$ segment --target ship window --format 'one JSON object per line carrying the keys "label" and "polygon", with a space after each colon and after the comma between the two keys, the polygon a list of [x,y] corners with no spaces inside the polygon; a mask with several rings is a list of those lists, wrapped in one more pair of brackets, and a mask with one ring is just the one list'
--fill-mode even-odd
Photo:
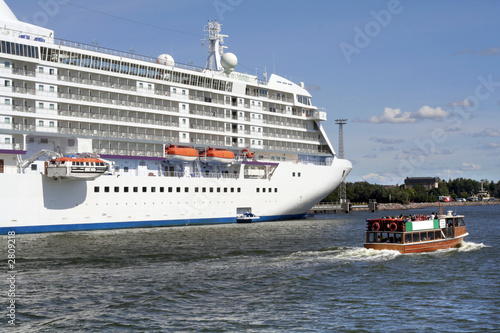
{"label": "ship window", "polygon": [[292,177],[295,177],[296,173],[294,172],[292,172]]}
{"label": "ship window", "polygon": [[147,192],[147,187],[142,187],[142,192]]}
{"label": "ship window", "polygon": [[185,187],[184,192],[187,192],[185,193],[189,192],[189,187]]}
{"label": "ship window", "polygon": [[129,187],[124,187],[124,192],[127,193],[129,192]]}
{"label": "ship window", "polygon": [[10,99],[5,99],[5,105],[10,105]]}
{"label": "ship window", "polygon": [[44,103],[39,103],[39,108],[42,109],[44,108]]}
{"label": "ship window", "polygon": [[151,187],[151,192],[154,193],[156,192],[156,187]]}
{"label": "ship window", "polygon": [[8,87],[10,86],[10,81],[9,80],[5,80],[5,86]]}
{"label": "ship window", "polygon": [[405,243],[411,243],[412,241],[412,239],[411,234],[406,234],[405,237]]}
{"label": "ship window", "polygon": [[259,193],[260,191],[260,189],[258,188],[256,188],[256,192]]}
{"label": "ship window", "polygon": [[139,83],[139,88],[143,88],[143,83]]}
{"label": "ship window", "polygon": [[34,171],[38,170],[37,169],[37,165],[36,164],[32,164],[31,166],[31,170]]}
{"label": "ship window", "polygon": [[263,188],[262,191],[264,194],[266,192],[266,188]]}
{"label": "ship window", "polygon": [[220,193],[221,192],[221,188],[219,186],[217,189],[217,193]]}
{"label": "ship window", "polygon": [[104,188],[104,192],[108,193],[110,191],[110,187],[109,186],[105,186]]}
{"label": "ship window", "polygon": [[241,192],[241,188],[237,188],[237,192],[240,193]]}
{"label": "ship window", "polygon": [[181,188],[179,187],[177,187],[176,190],[177,193],[180,193],[181,192]]}
{"label": "ship window", "polygon": [[198,193],[199,192],[199,188],[197,187],[195,187],[195,192]]}
{"label": "ship window", "polygon": [[228,192],[228,188],[225,187],[224,189],[224,193],[227,193]]}
{"label": "ship window", "polygon": [[54,69],[50,69],[49,71],[50,75],[54,75],[55,71],[54,73]]}
{"label": "ship window", "polygon": [[164,191],[164,187],[160,187],[160,193],[163,193]]}
{"label": "ship window", "polygon": [[50,86],[49,89],[50,92],[55,92],[55,87],[54,86]]}
{"label": "ship window", "polygon": [[119,187],[117,186],[115,187],[114,188],[114,192],[117,193],[119,192]]}
{"label": "ship window", "polygon": [[278,188],[275,188],[274,191],[276,194],[278,192]]}
{"label": "ship window", "polygon": [[97,193],[101,190],[100,189],[99,186],[95,186],[94,188],[94,192]]}
{"label": "ship window", "polygon": [[6,124],[10,124],[10,118],[9,117],[5,117],[5,119],[4,119]]}
{"label": "ship window", "polygon": [[206,188],[204,186],[202,189],[202,193],[205,193],[206,192]]}
{"label": "ship window", "polygon": [[39,91],[43,91],[44,90],[44,86],[43,85],[39,85]]}
{"label": "ship window", "polygon": [[133,187],[133,192],[137,193],[138,191],[138,187]]}
{"label": "ship window", "polygon": [[44,73],[44,68],[43,67],[39,67],[39,73]]}
{"label": "ship window", "polygon": [[129,167],[124,167],[124,172],[127,173],[129,172]]}
{"label": "ship window", "polygon": [[168,191],[169,193],[173,192],[173,188],[172,187],[168,187]]}
{"label": "ship window", "polygon": [[298,177],[301,177],[301,173],[299,171],[298,173]]}

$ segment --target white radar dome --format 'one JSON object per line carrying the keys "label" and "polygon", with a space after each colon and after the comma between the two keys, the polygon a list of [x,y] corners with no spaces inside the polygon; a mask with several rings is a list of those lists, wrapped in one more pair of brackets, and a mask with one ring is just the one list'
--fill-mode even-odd
{"label": "white radar dome", "polygon": [[171,66],[174,66],[175,64],[174,58],[171,55],[167,54],[163,54],[159,56],[158,55],[157,62],[159,64]]}
{"label": "white radar dome", "polygon": [[224,68],[226,72],[232,72],[237,65],[238,63],[237,56],[232,53],[225,53],[221,58],[221,64],[223,68]]}

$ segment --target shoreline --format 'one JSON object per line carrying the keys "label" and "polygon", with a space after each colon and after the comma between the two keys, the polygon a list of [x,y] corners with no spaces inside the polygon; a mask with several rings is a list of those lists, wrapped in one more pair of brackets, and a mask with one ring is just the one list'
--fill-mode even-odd
{"label": "shoreline", "polygon": [[[439,207],[439,202],[428,202],[424,203],[410,203],[405,205],[397,203],[378,203],[378,211],[389,210],[401,210],[420,209],[430,207]],[[479,201],[475,202],[440,202],[442,208],[446,207],[463,206],[478,206],[495,205],[499,205],[500,201]],[[352,209],[352,211],[359,211],[368,210],[368,208],[361,208],[357,209]]]}

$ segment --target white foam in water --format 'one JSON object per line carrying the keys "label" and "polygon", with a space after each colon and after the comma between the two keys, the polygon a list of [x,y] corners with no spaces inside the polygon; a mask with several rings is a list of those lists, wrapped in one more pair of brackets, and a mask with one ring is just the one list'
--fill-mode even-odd
{"label": "white foam in water", "polygon": [[484,248],[489,246],[482,244],[484,243],[476,243],[463,241],[458,249],[459,252],[469,252],[478,250]]}
{"label": "white foam in water", "polygon": [[332,260],[362,261],[367,261],[390,260],[402,254],[397,251],[389,250],[379,250],[367,249],[363,247],[353,247],[355,248],[346,247],[344,248],[339,248],[334,250],[322,251],[316,251],[298,252],[291,255],[292,258],[299,259]]}

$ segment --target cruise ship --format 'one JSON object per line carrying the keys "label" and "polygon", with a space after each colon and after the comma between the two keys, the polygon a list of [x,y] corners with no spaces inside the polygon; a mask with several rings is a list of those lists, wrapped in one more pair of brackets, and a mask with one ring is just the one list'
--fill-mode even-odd
{"label": "cruise ship", "polygon": [[353,168],[350,161],[338,158],[322,126],[327,117],[326,110],[314,106],[304,83],[296,83],[275,74],[260,77],[236,71],[237,56],[226,51],[220,23],[210,20],[206,26],[208,57],[204,68],[180,64],[167,54],[151,57],[58,39],[52,30],[19,21],[4,0],[0,1],[0,233],[30,233],[228,223],[240,222],[250,215],[252,221],[271,221],[303,218],[309,209],[334,190]]}

